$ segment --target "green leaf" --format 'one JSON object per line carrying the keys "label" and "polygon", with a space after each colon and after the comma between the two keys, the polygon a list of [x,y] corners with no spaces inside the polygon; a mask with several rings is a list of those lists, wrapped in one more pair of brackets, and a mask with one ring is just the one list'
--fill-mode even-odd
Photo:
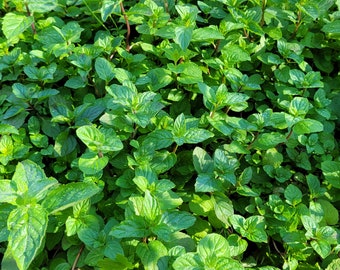
{"label": "green leaf", "polygon": [[338,224],[339,220],[339,213],[332,203],[326,200],[320,199],[318,199],[317,202],[320,203],[324,212],[324,220],[326,221],[327,225],[334,225]]}
{"label": "green leaf", "polygon": [[230,257],[235,257],[241,254],[246,250],[248,246],[248,242],[244,239],[243,239],[239,236],[235,234],[230,234],[227,239],[228,243],[229,243],[230,253]]}
{"label": "green leaf", "polygon": [[301,202],[302,200],[302,193],[300,189],[294,185],[292,184],[291,184],[287,186],[284,192],[284,197],[285,195],[286,200],[290,205],[295,206]]}
{"label": "green leaf", "polygon": [[236,231],[240,233],[242,236],[247,238],[251,241],[256,242],[262,242],[267,243],[268,239],[265,229],[265,225],[264,217],[260,216],[250,216],[250,217],[246,219],[239,215],[234,215],[230,217],[230,222]]}
{"label": "green leaf", "polygon": [[143,143],[147,145],[152,145],[152,148],[153,146],[155,150],[157,150],[169,147],[173,142],[173,136],[171,131],[163,129],[156,129],[148,134],[144,140]]}
{"label": "green leaf", "polygon": [[58,5],[58,1],[56,0],[29,0],[28,3],[28,7],[31,12],[43,13],[51,11],[57,7]]}
{"label": "green leaf", "polygon": [[183,84],[193,84],[198,83],[203,81],[202,72],[201,68],[195,63],[193,62],[185,62],[180,64],[177,66],[178,72],[181,74],[177,78],[178,81]]}
{"label": "green leaf", "polygon": [[196,219],[194,216],[187,212],[181,211],[174,211],[172,212],[167,212],[163,214],[161,219],[160,222],[168,225],[172,230],[173,231],[180,231],[188,228],[194,225]]}
{"label": "green leaf", "polygon": [[79,168],[83,173],[88,175],[92,175],[96,174],[100,172],[105,168],[109,161],[109,159],[106,155],[101,157],[97,154],[92,152],[88,152],[88,153],[81,154],[83,155],[79,158],[78,165],[79,163]]}
{"label": "green leaf", "polygon": [[48,217],[46,210],[41,206],[37,204],[32,204],[30,205],[20,206],[16,209],[12,211],[8,218],[8,225],[10,233],[8,240],[8,245],[7,250],[11,253],[15,260],[19,269],[23,270],[27,269],[39,251],[44,239],[47,227]]}
{"label": "green leaf", "polygon": [[316,120],[312,119],[303,119],[295,124],[293,127],[293,131],[297,134],[299,135],[304,134],[308,134],[316,132],[320,132],[324,130],[324,127],[322,123]]}
{"label": "green leaf", "polygon": [[185,143],[192,144],[194,144],[202,142],[214,136],[215,135],[211,132],[207,130],[198,128],[192,128],[188,130],[187,130],[184,135],[183,138]]}
{"label": "green leaf", "polygon": [[325,270],[337,270],[340,266],[340,258],[336,258],[338,259],[333,259],[331,263],[329,264]]}
{"label": "green leaf", "polygon": [[18,164],[12,179],[17,193],[24,199],[23,203],[26,204],[31,200],[37,202],[41,200],[45,197],[48,190],[49,189],[54,186],[58,183],[56,179],[52,178],[47,178],[43,170],[34,162],[29,160],[26,160],[19,163]]}
{"label": "green leaf", "polygon": [[102,4],[100,12],[101,12],[101,17],[103,22],[106,22],[107,18],[114,12],[116,11],[116,13],[120,12],[119,5],[120,2],[119,1],[111,0],[104,0]]}
{"label": "green leaf", "polygon": [[28,28],[29,28],[34,21],[34,18],[31,16],[19,15],[9,12],[8,11],[3,18],[2,26],[2,30],[5,36],[8,40],[13,40],[11,39],[15,38],[21,34]]}
{"label": "green leaf", "polygon": [[149,71],[146,76],[150,81],[148,84],[149,89],[153,92],[163,88],[169,85],[173,80],[171,73],[168,69],[160,68],[156,68]]}
{"label": "green leaf", "polygon": [[148,243],[142,243],[138,244],[136,251],[136,252],[138,256],[141,260],[145,269],[147,270],[158,269],[168,269],[168,259],[167,255],[168,253],[167,249],[162,242],[161,242],[157,240],[153,240],[155,241],[151,241]]}
{"label": "green leaf", "polygon": [[212,192],[220,190],[221,186],[221,183],[216,179],[215,178],[213,174],[208,174],[202,173],[197,176],[195,184],[195,191],[198,192]]}
{"label": "green leaf", "polygon": [[119,224],[119,225],[114,227],[110,233],[110,235],[111,235],[117,238],[131,238],[129,237],[142,238],[148,236],[150,232],[147,228],[147,226],[146,222],[143,217],[138,216],[134,216],[133,219],[126,219]]}
{"label": "green leaf", "polygon": [[197,248],[197,251],[200,256],[205,263],[212,260],[217,257],[230,257],[230,249],[228,241],[222,236],[218,234],[215,233],[209,234],[199,241]]}
{"label": "green leaf", "polygon": [[310,243],[314,250],[324,259],[331,253],[331,245],[325,240],[312,240]]}
{"label": "green leaf", "polygon": [[183,51],[187,49],[190,43],[192,36],[193,31],[193,27],[179,26],[178,25],[175,29],[175,36],[174,41],[180,46]]}
{"label": "green leaf", "polygon": [[213,198],[214,198],[214,208],[217,218],[225,224],[225,226],[229,226],[230,225],[229,221],[229,217],[233,215],[234,214],[234,210],[232,202],[228,197],[224,196],[215,195]]}
{"label": "green leaf", "polygon": [[228,67],[233,67],[235,64],[240,63],[246,61],[250,61],[251,59],[249,53],[245,50],[239,46],[235,44],[229,44],[223,47],[221,52],[222,54],[223,60],[227,63]]}
{"label": "green leaf", "polygon": [[212,159],[207,152],[203,149],[199,147],[195,147],[194,151],[193,152],[193,162],[196,172],[200,173],[198,174],[205,173],[213,173],[214,169],[214,163]]}
{"label": "green leaf", "polygon": [[89,182],[79,182],[75,183],[71,183],[64,185],[60,185],[54,189],[51,190],[43,201],[42,206],[47,210],[49,214],[55,213],[72,206],[78,203],[83,200],[90,198],[96,194],[100,191],[99,187],[93,183]]}
{"label": "green leaf", "polygon": [[253,146],[255,149],[266,150],[276,147],[277,145],[286,141],[286,137],[283,134],[275,132],[271,132],[273,133],[263,133],[259,135],[257,139],[254,143]]}
{"label": "green leaf", "polygon": [[105,258],[101,260],[98,262],[98,266],[100,270],[106,270],[119,269],[123,270],[128,269],[134,269],[134,265],[125,257],[123,255],[117,254],[116,258],[113,260],[114,259]]}
{"label": "green leaf", "polygon": [[0,180],[0,202],[3,203],[8,203],[15,204],[15,201],[17,197],[16,191],[11,183],[11,180]]}
{"label": "green leaf", "polygon": [[210,41],[210,42],[214,40],[219,40],[224,39],[224,37],[222,33],[220,32],[216,26],[212,25],[212,26],[200,28],[195,29],[192,34],[192,38],[191,41],[194,42]]}
{"label": "green leaf", "polygon": [[289,113],[296,117],[300,116],[304,117],[308,112],[311,107],[311,105],[308,100],[307,98],[297,97],[295,97],[291,102],[289,108]]}
{"label": "green leaf", "polygon": [[101,150],[101,146],[104,144],[105,140],[105,135],[101,132],[95,126],[91,126],[87,125],[86,126],[82,126],[77,129],[76,132],[77,135],[88,148],[92,151],[99,151]]}
{"label": "green leaf", "polygon": [[67,129],[62,132],[56,137],[55,142],[54,149],[59,156],[65,156],[71,153],[76,148],[77,144],[77,142],[74,136],[69,134],[70,130],[68,129]]}
{"label": "green leaf", "polygon": [[326,33],[333,34],[340,34],[340,20],[335,20],[333,21],[328,23],[323,26],[321,30]]}
{"label": "green leaf", "polygon": [[204,264],[201,259],[199,255],[196,253],[190,252],[188,252],[184,254],[177,258],[173,264],[173,268],[176,270],[205,270]]}
{"label": "green leaf", "polygon": [[17,128],[11,125],[7,124],[2,124],[1,122],[0,127],[0,134],[4,135],[15,134],[19,135],[19,132]]}
{"label": "green leaf", "polygon": [[161,213],[161,209],[160,211],[159,205],[157,201],[151,194],[149,190],[145,190],[145,195],[143,201],[142,207],[141,216],[145,217],[146,220],[150,222],[152,222],[156,220],[159,216]]}
{"label": "green leaf", "polygon": [[114,65],[110,62],[104,58],[100,57],[97,57],[95,63],[95,68],[96,72],[100,78],[104,80],[107,83],[113,79],[115,74],[114,71]]}
{"label": "green leaf", "polygon": [[336,161],[332,161],[326,160],[321,163],[321,166],[322,172],[325,177],[326,181],[336,188],[340,189],[340,162]]}

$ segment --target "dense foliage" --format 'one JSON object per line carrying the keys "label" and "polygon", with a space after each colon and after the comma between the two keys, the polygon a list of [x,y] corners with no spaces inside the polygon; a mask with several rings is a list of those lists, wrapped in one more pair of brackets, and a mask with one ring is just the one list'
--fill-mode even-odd
{"label": "dense foliage", "polygon": [[340,233],[339,229],[340,187],[339,129],[340,105],[340,0],[218,0],[196,1],[152,0],[133,1],[99,0],[0,0],[0,77],[0,250],[3,270],[46,269],[66,270],[73,269],[221,269],[340,269]]}

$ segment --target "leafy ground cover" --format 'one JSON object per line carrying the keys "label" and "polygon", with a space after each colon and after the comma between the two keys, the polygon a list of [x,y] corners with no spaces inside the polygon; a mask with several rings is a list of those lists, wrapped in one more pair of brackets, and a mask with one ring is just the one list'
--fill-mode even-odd
{"label": "leafy ground cover", "polygon": [[339,233],[340,181],[339,135],[340,99],[340,1],[270,0],[219,0],[197,1],[149,0],[142,1],[90,0],[1,0],[0,5],[1,22],[0,56],[0,252],[3,256],[1,267],[5,270],[44,269],[68,270],[73,269],[263,269],[340,269],[340,237]]}

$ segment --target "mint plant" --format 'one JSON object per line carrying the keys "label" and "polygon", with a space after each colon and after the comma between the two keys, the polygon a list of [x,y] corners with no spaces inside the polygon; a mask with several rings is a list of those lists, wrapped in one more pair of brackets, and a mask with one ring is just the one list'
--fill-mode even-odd
{"label": "mint plant", "polygon": [[1,269],[101,269],[339,269],[340,260],[339,213],[340,163],[338,142],[340,118],[339,69],[339,0],[316,1],[290,0],[286,1],[256,0],[163,1],[155,0],[132,1],[56,0],[41,1],[25,0],[2,0],[0,4],[1,21],[0,53],[0,237]]}

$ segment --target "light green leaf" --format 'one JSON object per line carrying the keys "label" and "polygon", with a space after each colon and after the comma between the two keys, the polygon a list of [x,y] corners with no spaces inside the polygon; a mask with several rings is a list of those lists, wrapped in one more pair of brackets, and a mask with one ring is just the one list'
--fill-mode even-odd
{"label": "light green leaf", "polygon": [[15,201],[17,197],[16,191],[11,184],[12,181],[10,180],[1,180],[0,178],[0,202],[3,203],[8,203],[15,204]]}
{"label": "light green leaf", "polygon": [[323,131],[324,127],[322,123],[316,120],[312,119],[304,119],[298,122],[293,126],[293,130],[297,135],[314,133],[315,132],[319,132]]}
{"label": "light green leaf", "polygon": [[47,178],[43,170],[34,162],[29,160],[26,160],[19,163],[18,164],[12,179],[13,182],[18,194],[20,194],[24,199],[23,203],[25,203],[29,200],[39,201],[45,197],[47,190],[58,183],[56,179],[52,178]]}
{"label": "light green leaf", "polygon": [[235,64],[240,63],[246,61],[250,61],[251,59],[249,53],[239,46],[235,44],[229,44],[225,46],[224,46],[221,51],[223,59],[228,65],[230,67],[234,66]]}
{"label": "light green leaf", "polygon": [[102,4],[100,12],[101,12],[101,17],[103,22],[106,22],[107,18],[114,12],[116,11],[118,14],[120,11],[119,5],[120,1],[112,0],[104,0]]}
{"label": "light green leaf", "polygon": [[197,253],[189,252],[187,253],[186,253],[177,258],[173,264],[174,269],[177,270],[205,270],[204,264],[201,259],[199,255]]}
{"label": "light green leaf", "polygon": [[234,214],[234,210],[232,202],[228,197],[224,196],[215,195],[213,198],[214,198],[214,207],[215,213],[218,219],[224,223],[227,228],[230,224],[229,221],[229,217],[233,215]]}
{"label": "light green leaf", "polygon": [[202,142],[214,136],[214,133],[211,132],[207,130],[198,128],[192,128],[188,130],[187,130],[184,135],[184,141],[185,143],[194,144]]}
{"label": "light green leaf", "polygon": [[213,174],[199,174],[196,179],[195,186],[195,191],[198,192],[212,192],[220,190],[221,186],[221,183],[216,179],[215,178]]}
{"label": "light green leaf", "polygon": [[79,169],[85,174],[92,175],[96,174],[100,172],[105,168],[109,161],[109,158],[106,156],[99,157],[99,155],[95,153],[91,152],[88,152],[88,153],[81,154],[83,155],[79,158]]}
{"label": "light green leaf", "polygon": [[193,162],[196,172],[201,173],[213,173],[214,167],[214,163],[212,159],[207,152],[203,149],[199,147],[195,147],[195,148],[193,152]]}
{"label": "light green leaf", "polygon": [[88,148],[92,151],[99,151],[104,143],[105,141],[105,137],[103,133],[98,130],[95,126],[85,125],[87,126],[82,126],[77,129],[76,132],[77,135]]}
{"label": "light green leaf", "polygon": [[173,211],[171,212],[167,212],[163,214],[161,219],[160,222],[161,223],[167,224],[173,231],[180,231],[188,228],[194,225],[196,219],[194,216],[187,212],[183,211]]}
{"label": "light green leaf", "polygon": [[323,175],[324,175],[326,180],[336,188],[340,189],[340,162],[336,161],[332,161],[326,160],[321,163],[321,167]]}
{"label": "light green leaf", "polygon": [[222,236],[218,234],[214,233],[210,234],[209,234],[202,239],[199,243],[197,247],[197,251],[201,258],[205,262],[217,257],[230,257],[230,248],[227,240]]}
{"label": "light green leaf", "polygon": [[148,270],[159,269],[168,269],[168,256],[167,258],[168,253],[167,249],[162,242],[161,242],[157,240],[153,240],[155,241],[151,241],[148,243],[140,243],[137,247],[136,252],[138,256],[141,260],[144,267],[144,269]]}
{"label": "light green leaf", "polygon": [[220,32],[216,26],[212,25],[212,26],[200,28],[194,30],[192,36],[192,42],[196,42],[209,41],[225,39],[222,33]]}
{"label": "light green leaf", "polygon": [[22,33],[28,28],[29,28],[34,21],[34,18],[31,16],[19,15],[9,12],[8,11],[3,18],[2,26],[2,30],[5,36],[8,40],[10,40],[18,36]]}
{"label": "light green leaf", "polygon": [[311,105],[308,100],[307,98],[299,97],[295,97],[290,103],[289,109],[289,113],[296,117],[301,116],[303,116],[302,117],[306,115],[311,107]]}
{"label": "light green leaf", "polygon": [[58,1],[56,0],[29,0],[28,3],[29,10],[34,13],[36,12],[39,13],[43,13],[51,11],[54,9],[58,6]]}
{"label": "light green leaf", "polygon": [[201,82],[203,82],[202,71],[201,69],[196,63],[192,62],[185,62],[178,65],[178,69],[180,70],[180,77],[179,75],[177,79],[180,83],[185,84],[193,84]]}
{"label": "light green leaf", "polygon": [[2,124],[1,122],[0,127],[0,134],[5,135],[13,134],[17,134],[18,136],[19,132],[18,129],[12,125],[6,124]]}
{"label": "light green leaf", "polygon": [[258,139],[254,142],[253,146],[255,149],[266,150],[276,147],[277,145],[286,141],[286,137],[283,134],[275,132],[271,132],[273,133],[263,133],[259,135]]}
{"label": "light green leaf", "polygon": [[232,234],[228,236],[227,240],[229,244],[230,250],[230,255],[231,257],[235,257],[241,254],[246,250],[248,246],[248,242],[244,239],[236,234]]}
{"label": "light green leaf", "polygon": [[325,270],[336,270],[340,268],[340,258],[336,258],[338,259],[333,259],[331,263],[329,264]]}
{"label": "light green leaf", "polygon": [[325,240],[312,240],[310,243],[314,250],[324,259],[331,253],[331,246],[329,242]]}
{"label": "light green leaf", "polygon": [[75,183],[71,183],[64,185],[60,185],[56,188],[50,191],[47,195],[42,204],[43,207],[51,214],[55,213],[62,210],[72,206],[78,203],[83,200],[90,198],[96,194],[100,191],[99,187],[93,183],[89,182],[77,182]]}
{"label": "light green leaf", "polygon": [[8,218],[8,228],[10,232],[8,240],[8,246],[7,248],[14,258],[20,270],[26,270],[29,266],[39,251],[46,233],[48,219],[48,215],[45,209],[41,206],[37,204],[29,204],[31,205],[20,206],[16,209],[12,211]]}
{"label": "light green leaf", "polygon": [[244,228],[246,231],[244,235],[247,238],[251,241],[256,242],[262,242],[267,243],[268,241],[268,237],[265,230],[265,221],[263,216],[249,216],[251,217],[247,218],[244,224]]}
{"label": "light green leaf", "polygon": [[146,220],[150,222],[152,222],[156,220],[159,216],[161,213],[161,209],[160,211],[159,205],[157,201],[151,194],[149,190],[145,190],[145,195],[143,201],[141,216],[145,217]]}

